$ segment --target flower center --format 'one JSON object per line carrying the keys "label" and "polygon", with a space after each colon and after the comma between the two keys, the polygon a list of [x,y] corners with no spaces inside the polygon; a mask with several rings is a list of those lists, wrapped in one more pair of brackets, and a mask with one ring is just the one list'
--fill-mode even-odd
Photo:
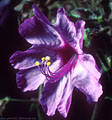
{"label": "flower center", "polygon": [[75,51],[70,45],[67,44],[63,47],[65,48],[59,49],[58,54],[61,56],[62,60],[62,61],[65,65],[75,53],[76,55]]}
{"label": "flower center", "polygon": [[45,56],[47,57],[43,57],[41,58],[41,62],[37,61],[36,60],[35,64],[43,75],[45,75],[47,80],[49,80],[53,74],[50,70],[49,67],[51,64],[51,60],[50,56]]}

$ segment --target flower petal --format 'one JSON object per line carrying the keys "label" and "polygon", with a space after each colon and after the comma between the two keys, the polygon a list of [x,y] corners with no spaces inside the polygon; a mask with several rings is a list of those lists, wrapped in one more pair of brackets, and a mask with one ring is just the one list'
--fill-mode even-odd
{"label": "flower petal", "polygon": [[76,39],[77,43],[76,48],[75,46],[75,50],[77,51],[77,53],[81,54],[82,53],[83,43],[84,29],[85,25],[85,21],[81,20],[77,20],[79,21],[76,21],[75,25],[76,31],[76,37],[73,39]]}
{"label": "flower petal", "polygon": [[56,23],[55,25],[60,33],[64,41],[70,44],[77,52],[77,53],[81,54],[82,53],[83,37],[85,23],[86,22],[82,20],[78,20],[76,23],[77,24],[75,24],[68,19],[65,13],[65,10],[62,8],[61,7],[58,11],[56,19]]}
{"label": "flower petal", "polygon": [[52,58],[52,62],[54,62],[56,60],[56,56],[57,56],[55,51],[54,50],[49,48],[50,47],[43,46],[39,46],[35,45],[33,46],[29,49],[25,51],[18,51],[13,54],[10,58],[10,62],[15,69],[19,69],[19,70],[23,69],[27,69],[35,66],[35,63],[36,61],[40,61],[41,58],[46,56],[50,56]]}
{"label": "flower petal", "polygon": [[60,36],[53,27],[49,25],[44,22],[43,22],[38,19],[36,18],[38,17],[32,16],[34,17],[25,20],[19,27],[19,31],[20,35],[26,39],[28,43],[29,42],[31,44],[44,45],[49,46],[55,48],[60,47],[63,43]]}
{"label": "flower petal", "polygon": [[58,106],[58,110],[62,116],[66,118],[71,104],[72,96],[72,92],[74,87],[72,82],[73,82],[71,78],[71,74],[69,71],[66,76],[67,78],[67,80],[66,85],[64,89],[62,98]]}
{"label": "flower petal", "polygon": [[[64,97],[62,99],[64,100],[63,102],[60,102],[61,103],[63,103],[58,105],[58,110],[63,117],[66,118],[68,114],[71,105],[71,102],[72,102],[72,94],[68,98],[66,97],[66,100],[63,99]],[[66,101],[66,103],[64,101]],[[61,100],[62,101],[62,100]],[[67,100],[67,101],[66,100]]]}
{"label": "flower petal", "polygon": [[95,61],[92,55],[88,54],[82,54],[84,55],[79,55],[79,57],[76,65],[73,66],[72,73],[72,78],[74,82],[74,86],[79,89],[86,95],[94,101],[96,102],[101,95],[102,93],[102,87],[99,82],[100,76],[101,78],[101,73],[97,70]]}
{"label": "flower petal", "polygon": [[36,5],[37,4],[33,4],[33,10],[35,14],[36,17],[40,20],[50,25],[51,24],[47,17],[42,13]]}
{"label": "flower petal", "polygon": [[51,83],[52,82],[47,82],[44,87],[42,92],[40,102],[42,106],[44,111],[45,111],[48,116],[53,116],[54,115],[58,105],[60,102],[63,95],[63,93],[67,80],[68,79],[64,76],[60,81],[55,82]]}
{"label": "flower petal", "polygon": [[38,69],[39,68],[34,67],[36,68],[31,68],[26,70],[22,70],[17,73],[16,76],[17,87],[19,88],[24,92],[29,91],[33,91],[37,89],[45,80],[46,79],[44,75],[42,74],[41,73]]}

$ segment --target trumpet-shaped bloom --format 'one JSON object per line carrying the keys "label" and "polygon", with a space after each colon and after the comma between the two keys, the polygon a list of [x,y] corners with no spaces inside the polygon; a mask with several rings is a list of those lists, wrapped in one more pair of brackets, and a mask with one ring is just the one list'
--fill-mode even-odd
{"label": "trumpet-shaped bloom", "polygon": [[31,18],[25,20],[19,27],[19,31],[20,35],[26,39],[26,41],[32,45],[32,47],[25,51],[18,51],[13,54],[10,58],[10,62],[14,68],[19,70],[16,75],[17,85],[23,92],[36,90],[43,83],[43,88],[40,100],[41,105],[48,116],[51,116],[55,114],[56,108],[62,116],[66,117],[68,113],[70,106],[72,98],[72,92],[75,87],[84,93],[87,97],[91,98],[92,101],[97,102],[102,93],[102,87],[99,82],[100,76],[101,78],[101,73],[99,72],[93,56],[89,54],[85,54],[82,49],[83,47],[83,38],[85,22],[83,20],[79,20],[74,23],[70,21],[68,17],[67,17],[63,8],[60,8],[57,13],[56,21],[55,25],[52,25],[44,14],[39,10],[34,3],[33,8],[35,15]]}

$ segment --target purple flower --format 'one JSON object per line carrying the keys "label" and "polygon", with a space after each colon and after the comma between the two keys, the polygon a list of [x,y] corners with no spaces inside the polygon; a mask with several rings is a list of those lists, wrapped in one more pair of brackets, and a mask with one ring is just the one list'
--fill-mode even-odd
{"label": "purple flower", "polygon": [[10,57],[10,62],[15,69],[19,69],[19,71],[16,75],[17,85],[23,92],[36,90],[43,83],[43,88],[40,100],[42,106],[44,111],[46,112],[49,117],[55,114],[56,108],[62,116],[67,117],[71,102],[72,98],[72,92],[75,86],[81,91],[89,98],[93,101],[97,102],[102,93],[102,87],[99,82],[100,76],[101,78],[101,74],[98,70],[94,59],[92,55],[84,53],[82,49],[83,45],[83,38],[85,22],[82,20],[78,20],[75,24],[68,19],[63,8],[60,8],[57,13],[56,21],[55,25],[52,25],[42,12],[38,8],[34,3],[33,8],[35,15],[31,18],[27,19],[20,25],[19,30],[20,35],[24,37],[32,46],[32,47],[25,51],[18,51]]}

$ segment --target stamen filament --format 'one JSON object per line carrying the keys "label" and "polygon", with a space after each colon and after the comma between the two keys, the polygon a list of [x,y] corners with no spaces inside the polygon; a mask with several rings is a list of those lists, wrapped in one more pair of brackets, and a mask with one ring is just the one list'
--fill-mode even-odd
{"label": "stamen filament", "polygon": [[38,61],[35,62],[35,64],[39,69],[42,74],[45,75],[47,80],[49,80],[52,76],[56,75],[50,71],[49,66],[51,65],[50,58],[49,56],[45,56],[47,57],[42,57],[41,59],[41,63]]}

